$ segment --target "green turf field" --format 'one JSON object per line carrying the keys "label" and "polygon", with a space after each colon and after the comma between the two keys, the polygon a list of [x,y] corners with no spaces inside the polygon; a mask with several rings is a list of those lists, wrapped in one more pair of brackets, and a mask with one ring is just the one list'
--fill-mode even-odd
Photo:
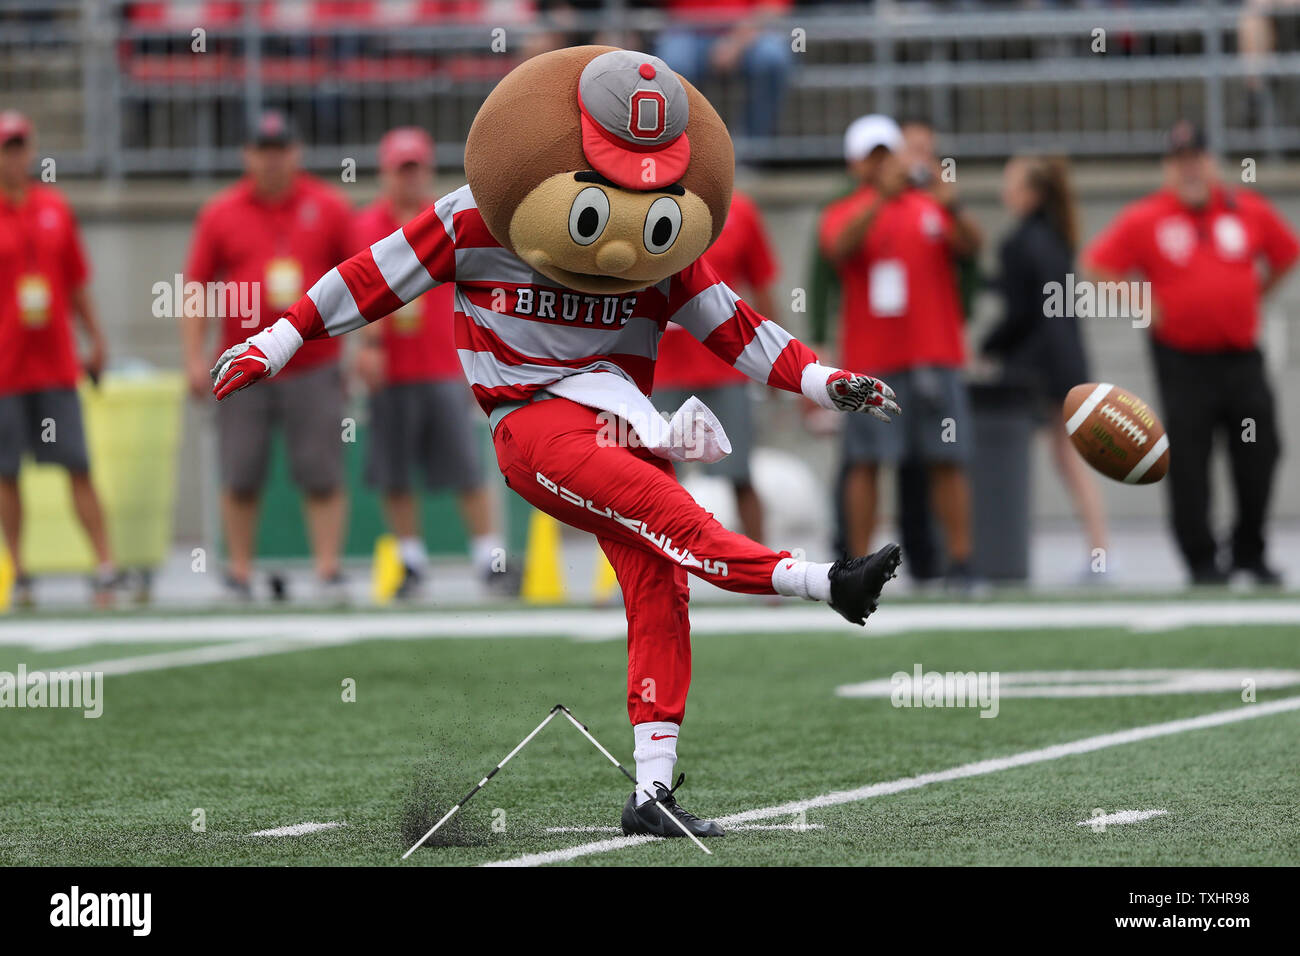
{"label": "green turf field", "polygon": [[[711,844],[711,858],[684,840],[630,842],[613,832],[548,832],[548,828],[614,827],[629,788],[621,776],[571,726],[557,719],[469,805],[452,844],[418,850],[405,865],[467,865],[574,850],[570,865],[943,864],[1300,864],[1300,709],[1113,744],[923,784],[906,778],[1176,720],[1243,711],[1300,696],[1298,683],[1258,691],[1256,703],[1243,703],[1240,690],[1046,699],[1002,697],[995,720],[968,708],[895,708],[889,700],[838,697],[836,687],[912,670],[1013,672],[1137,668],[1300,669],[1300,641],[1294,626],[1197,627],[1139,633],[1119,629],[919,631],[873,638],[854,632],[698,636],[691,701],[679,749],[683,804],[701,815],[722,816],[767,809],[749,823],[782,829],[738,830]],[[347,642],[229,661],[108,675],[103,717],[92,721],[71,710],[1,710],[0,864],[397,865],[408,833],[459,797],[559,702],[567,704],[620,759],[630,760],[631,736],[622,702],[625,651],[621,642],[542,638],[416,639]],[[128,660],[204,644],[179,632],[176,642],[98,644],[53,650],[0,643],[0,671]],[[1081,828],[1095,813],[1156,809],[1167,813],[1133,824]],[[251,832],[306,822],[343,822],[343,827],[300,836],[254,837]],[[888,787],[806,808],[796,802],[874,784]],[[342,700],[344,680],[355,680],[356,702]],[[192,826],[198,808],[206,824],[201,833]]]}

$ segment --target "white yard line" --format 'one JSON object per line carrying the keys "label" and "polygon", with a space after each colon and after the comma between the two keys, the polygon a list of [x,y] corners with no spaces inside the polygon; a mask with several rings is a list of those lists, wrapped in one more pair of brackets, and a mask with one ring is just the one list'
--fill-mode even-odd
{"label": "white yard line", "polygon": [[810,824],[793,822],[784,824],[737,824],[730,827],[731,831],[782,831],[803,832],[811,830],[820,830],[825,828],[823,824]]}
{"label": "white yard line", "polygon": [[102,673],[106,675],[120,675],[260,657],[330,646],[336,642],[295,639],[273,639],[209,645],[174,651],[102,660],[76,665],[56,665],[42,669],[28,669],[28,675],[52,671]]}
{"label": "white yard line", "polygon": [[[716,819],[724,826],[795,815],[810,810],[862,801],[950,781],[984,775],[1131,743],[1293,711],[1300,710],[1300,695],[1265,703],[1245,704],[1232,709],[1085,738],[1070,742],[961,765],[945,770],[873,784],[846,791],[836,791],[807,799],[741,812]],[[628,848],[659,838],[649,837],[619,837],[557,850],[530,854],[484,864],[488,866],[532,866],[570,861],[585,856]]]}
{"label": "white yard line", "polygon": [[303,823],[253,832],[248,836],[255,837],[275,837],[298,836],[346,826],[344,822],[328,822],[322,823],[310,822]]}
{"label": "white yard line", "polygon": [[[214,645],[46,669],[126,674],[250,658],[370,640],[563,637],[581,641],[624,640],[626,625],[622,609],[536,609],[495,612],[483,610],[413,614],[346,613],[337,615],[249,615],[67,620],[30,619],[0,624],[0,646],[25,646],[40,651],[58,651],[100,644],[147,643],[206,640],[229,642],[229,646]],[[1196,625],[1238,626],[1243,625],[1300,624],[1300,601],[1280,600],[1236,603],[1206,602],[1168,605],[1139,603],[1092,605],[1012,604],[982,605],[907,605],[882,608],[863,630],[847,623],[826,608],[800,602],[781,608],[698,608],[691,612],[692,635],[843,631],[847,636],[882,637],[917,631],[967,631],[1123,627],[1147,633]]]}
{"label": "white yard line", "polygon": [[1077,826],[1097,828],[1112,825],[1130,824],[1143,821],[1158,816],[1165,815],[1168,811],[1164,809],[1154,809],[1150,810],[1128,810],[1098,815],[1088,820],[1078,822]]}
{"label": "white yard line", "polygon": [[[344,643],[370,639],[406,639],[508,637],[561,637],[585,641],[624,640],[627,627],[622,609],[539,608],[499,611],[488,609],[391,614],[364,610],[327,615],[289,614],[257,614],[71,619],[11,619],[0,622],[0,645],[27,646],[41,650],[61,650],[97,644],[126,644],[208,640],[242,642],[275,638]],[[793,600],[780,607],[698,607],[690,613],[693,634],[767,634],[793,631],[834,632],[870,637],[918,631],[1065,629],[1111,627],[1149,633],[1191,626],[1300,625],[1300,600],[1170,602],[1107,601],[1103,603],[947,604],[884,605],[864,630],[847,623],[826,607]]]}
{"label": "white yard line", "polygon": [[[730,827],[730,831],[788,831],[799,832],[824,829],[824,824],[803,824],[794,822],[785,824],[741,824]],[[565,833],[620,833],[622,828],[614,826],[556,826],[544,828],[543,832],[552,834]]]}

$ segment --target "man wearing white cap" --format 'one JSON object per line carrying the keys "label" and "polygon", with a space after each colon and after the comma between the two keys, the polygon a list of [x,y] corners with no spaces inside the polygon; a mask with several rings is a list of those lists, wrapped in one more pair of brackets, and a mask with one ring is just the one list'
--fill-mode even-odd
{"label": "man wearing white cap", "polygon": [[970,435],[968,400],[959,374],[965,358],[960,302],[953,271],[953,258],[975,253],[980,238],[971,224],[956,212],[955,203],[942,204],[925,191],[909,188],[908,170],[898,154],[904,142],[900,128],[891,118],[875,113],[852,122],[845,135],[846,164],[859,186],[853,193],[826,208],[819,227],[820,245],[842,280],[841,360],[850,366],[866,360],[902,384],[900,403],[910,411],[893,431],[873,428],[866,422],[845,422],[844,455],[847,468],[844,493],[848,551],[868,546],[876,525],[878,469],[911,458],[925,462],[930,475],[933,508],[944,531],[950,581],[961,588],[970,585],[970,493],[964,470]]}

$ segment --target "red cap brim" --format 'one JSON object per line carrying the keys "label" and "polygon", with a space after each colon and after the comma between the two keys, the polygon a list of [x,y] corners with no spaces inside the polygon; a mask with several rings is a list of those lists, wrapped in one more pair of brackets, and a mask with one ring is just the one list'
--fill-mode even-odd
{"label": "red cap brim", "polygon": [[678,181],[685,173],[690,161],[690,144],[685,132],[668,143],[650,146],[637,146],[607,132],[582,109],[581,114],[582,144],[583,152],[595,171],[617,185],[627,189],[643,191],[662,188]]}
{"label": "red cap brim", "polygon": [[400,147],[381,152],[380,161],[380,167],[384,170],[393,170],[409,163],[417,163],[423,165],[431,165],[433,160],[432,151],[424,147],[414,145],[407,147]]}
{"label": "red cap brim", "polygon": [[31,124],[23,118],[10,116],[0,119],[0,142],[6,143],[16,140],[28,140],[31,136]]}

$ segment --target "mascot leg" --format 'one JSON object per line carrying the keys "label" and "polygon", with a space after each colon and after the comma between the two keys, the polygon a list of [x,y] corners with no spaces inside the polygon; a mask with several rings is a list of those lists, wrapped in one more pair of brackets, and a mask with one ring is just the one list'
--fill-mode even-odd
{"label": "mascot leg", "polygon": [[[686,572],[676,563],[601,535],[599,542],[614,568],[624,595],[628,627],[627,707],[634,730],[637,783],[653,792],[655,783],[670,784],[677,755],[676,750],[691,677],[691,650],[688,612],[689,590]],[[638,791],[637,805],[649,799]]]}
{"label": "mascot leg", "polygon": [[[657,802],[698,836],[721,836],[722,827],[686,812],[673,795],[682,778],[670,781],[690,674],[686,570],[733,592],[783,594],[827,601],[848,619],[862,624],[898,563],[897,546],[854,561],[820,565],[782,555],[722,526],[677,482],[672,464],[643,449],[609,442],[606,424],[594,409],[559,398],[540,401],[510,413],[497,427],[494,438],[500,468],[510,487],[534,506],[573,527],[595,534],[613,565],[624,592],[629,628],[628,704],[635,734],[638,783],[662,784],[656,790]],[[681,836],[681,830],[662,815],[655,803],[633,794],[623,809],[622,826],[624,833]]]}
{"label": "mascot leg", "polygon": [[567,524],[667,560],[729,591],[774,595],[773,573],[779,563],[790,558],[725,528],[677,482],[672,464],[643,449],[618,445],[603,437],[609,430],[593,409],[562,399],[550,399],[516,410],[500,423],[494,437],[499,465],[511,488],[535,506]]}
{"label": "mascot leg", "polygon": [[594,409],[563,399],[548,399],[514,411],[499,424],[494,437],[499,465],[510,487],[535,506],[570,525],[670,561],[724,589],[741,593],[774,594],[824,601],[851,622],[861,625],[874,610],[883,586],[893,576],[901,559],[900,549],[892,544],[871,555],[833,563],[814,563],[777,552],[725,528],[677,482],[671,463],[641,448],[610,441],[608,425]]}

